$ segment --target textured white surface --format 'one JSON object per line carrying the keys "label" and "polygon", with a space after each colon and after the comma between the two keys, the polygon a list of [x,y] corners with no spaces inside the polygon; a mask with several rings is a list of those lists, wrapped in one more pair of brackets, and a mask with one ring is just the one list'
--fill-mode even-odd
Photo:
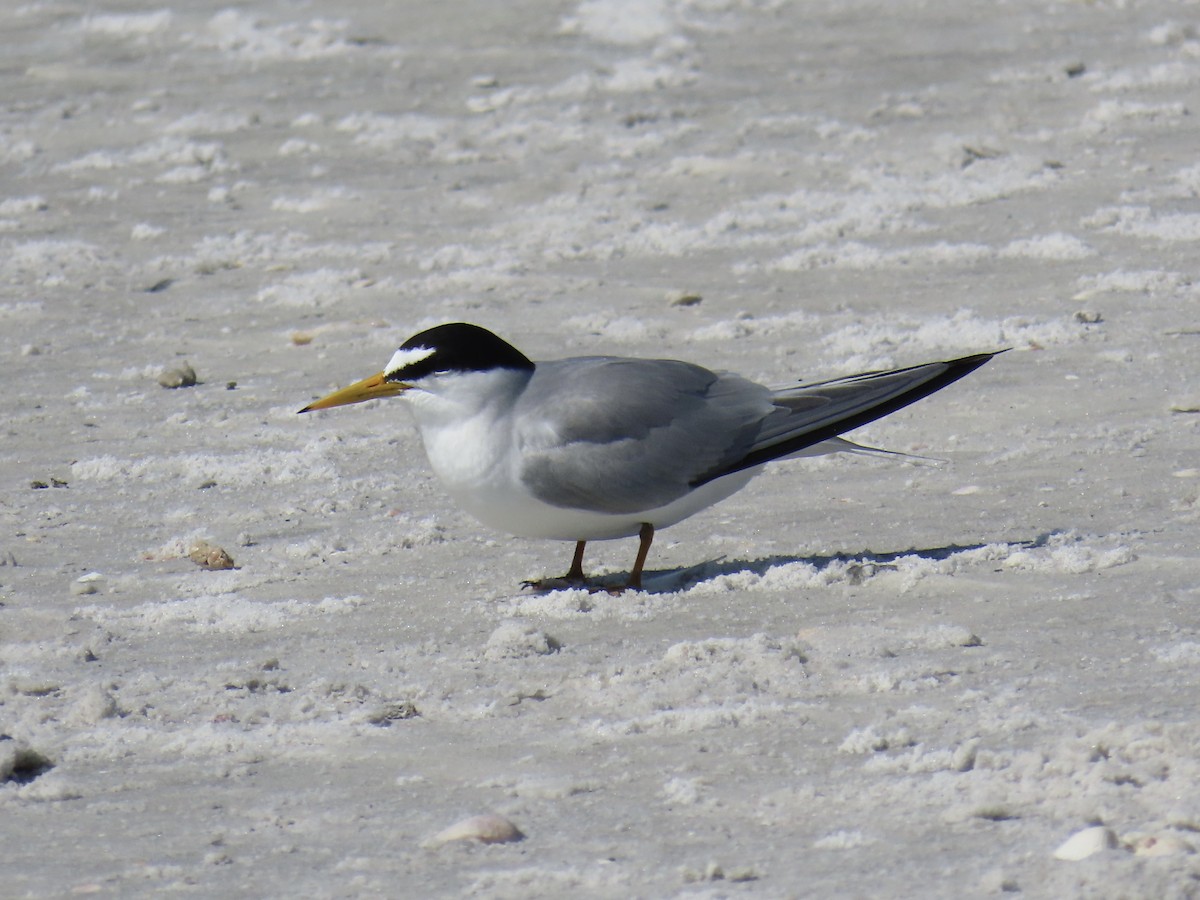
{"label": "textured white surface", "polygon": [[[771,3],[596,0],[574,3],[165,3],[96,9],[75,2],[13,4],[0,31],[0,664],[0,830],[5,895],[398,896],[980,896],[1188,896],[1200,889],[1200,551],[1199,291],[1197,277],[1200,42],[1192,3]],[[1010,346],[1012,351],[942,393],[852,435],[867,443],[950,460],[938,468],[842,457],[778,464],[729,501],[658,536],[645,595],[520,594],[519,581],[565,571],[571,547],[489,534],[445,501],[400,404],[375,403],[300,417],[294,411],[330,389],[377,372],[409,334],[449,319],[485,324],[535,358],[588,353],[676,356],[776,384]],[[484,813],[510,818],[527,837],[521,843],[422,845],[449,824]],[[1114,847],[1070,864],[1052,855],[1073,833],[1106,827]],[[201,538],[227,549],[239,568],[205,572],[185,557]],[[632,541],[589,547],[600,571],[627,570]],[[164,391],[157,375],[188,361],[202,383]]]}

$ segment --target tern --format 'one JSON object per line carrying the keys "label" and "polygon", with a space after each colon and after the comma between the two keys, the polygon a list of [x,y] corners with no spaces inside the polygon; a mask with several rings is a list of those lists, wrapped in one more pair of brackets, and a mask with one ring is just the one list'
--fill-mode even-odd
{"label": "tern", "polygon": [[586,356],[535,363],[506,341],[478,325],[452,322],[423,331],[403,342],[382,371],[305,406],[302,413],[387,397],[402,397],[413,413],[430,465],[454,501],[486,526],[520,537],[575,541],[572,565],[564,577],[525,583],[535,588],[587,587],[582,559],[586,542],[637,536],[641,543],[624,588],[642,590],[642,573],[654,534],[734,494],[770,461],[842,451],[890,453],[849,442],[840,435],[902,408],[957,381],[997,355],[989,353],[772,389],[730,372],[716,372],[681,360]]}

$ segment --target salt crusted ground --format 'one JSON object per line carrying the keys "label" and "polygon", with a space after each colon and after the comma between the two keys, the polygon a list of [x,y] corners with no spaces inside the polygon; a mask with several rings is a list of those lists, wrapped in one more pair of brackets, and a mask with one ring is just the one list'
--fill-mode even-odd
{"label": "salt crusted ground", "polygon": [[[201,896],[778,897],[1200,897],[1200,288],[1195,281],[1200,230],[1200,6],[1193,2],[647,2],[107,4],[49,0],[7,5],[0,30],[0,466],[0,853],[4,896],[145,895],[170,890]],[[406,335],[446,319],[487,324],[536,357],[599,352],[676,356],[778,383],[1010,346],[1015,349],[940,395],[856,433],[864,441],[949,460],[935,467],[850,458],[779,464],[730,501],[661,535],[645,595],[521,594],[519,580],[562,571],[571,548],[490,535],[444,501],[398,403],[296,417],[311,398],[377,370]],[[507,816],[527,837],[516,843],[430,842],[442,828],[481,812]],[[239,568],[206,572],[184,556],[200,537],[228,550]],[[1071,862],[1053,854],[1072,834],[1099,825],[1099,852]],[[630,541],[593,547],[601,571],[624,572],[634,550]],[[188,361],[201,384],[168,391],[156,377]]]}

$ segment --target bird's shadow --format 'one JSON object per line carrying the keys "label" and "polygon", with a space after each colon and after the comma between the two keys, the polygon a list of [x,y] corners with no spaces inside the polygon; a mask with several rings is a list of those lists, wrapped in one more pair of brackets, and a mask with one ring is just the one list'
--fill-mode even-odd
{"label": "bird's shadow", "polygon": [[1024,549],[1034,549],[1045,546],[1056,533],[1049,532],[1032,539],[1003,540],[961,545],[951,544],[939,547],[880,552],[865,550],[855,553],[840,553],[808,556],[776,554],[751,560],[715,558],[689,567],[646,571],[643,576],[644,592],[651,594],[678,592],[719,577],[747,573],[763,578],[773,568],[796,563],[804,563],[821,572],[835,565],[846,565],[846,583],[860,584],[881,570],[895,570],[899,559],[912,557],[934,561],[941,561],[961,553],[978,550],[997,544]]}

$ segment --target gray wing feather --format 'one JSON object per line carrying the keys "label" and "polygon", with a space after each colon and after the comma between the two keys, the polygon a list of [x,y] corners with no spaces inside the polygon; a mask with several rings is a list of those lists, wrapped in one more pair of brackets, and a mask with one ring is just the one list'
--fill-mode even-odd
{"label": "gray wing feather", "polygon": [[767,417],[752,449],[757,450],[791,438],[808,430],[849,418],[861,411],[872,407],[893,394],[904,392],[912,385],[928,377],[926,371],[905,371],[896,374],[887,373],[865,380],[860,376],[853,376],[842,381],[826,382],[818,385],[798,386],[776,390],[771,397],[775,410]]}
{"label": "gray wing feather", "polygon": [[681,361],[593,357],[540,363],[518,404],[518,440],[522,461],[521,479],[538,498],[555,506],[615,513],[629,513],[660,507],[689,493],[701,474],[735,464],[754,448],[763,420],[773,409],[770,389],[734,375],[717,373]]}

